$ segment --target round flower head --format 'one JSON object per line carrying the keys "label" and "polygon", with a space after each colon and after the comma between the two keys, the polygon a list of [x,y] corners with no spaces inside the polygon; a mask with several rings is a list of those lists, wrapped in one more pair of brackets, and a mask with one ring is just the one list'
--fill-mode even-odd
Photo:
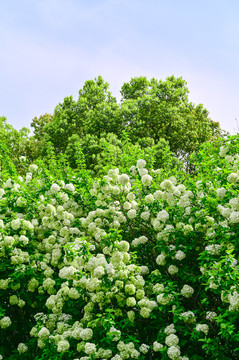
{"label": "round flower head", "polygon": [[127,297],[126,304],[127,306],[132,307],[136,305],[136,301],[134,297],[129,297],[128,299]]}
{"label": "round flower head", "polygon": [[180,261],[181,260],[183,260],[186,256],[186,255],[183,251],[179,250],[178,250],[175,255],[175,258]]}
{"label": "round flower head", "polygon": [[21,223],[20,219],[16,219],[11,221],[11,225],[12,229],[16,230],[20,228],[21,227]]}
{"label": "round flower head", "polygon": [[162,252],[156,259],[156,263],[159,265],[164,266],[166,263],[166,259],[165,261],[166,257]]}
{"label": "round flower head", "polygon": [[48,338],[50,334],[49,330],[45,327],[44,327],[39,331],[38,336],[39,338],[43,340]]}
{"label": "round flower head", "polygon": [[126,252],[128,251],[130,246],[128,242],[123,240],[118,243],[118,247],[120,251]]}
{"label": "round flower head", "polygon": [[140,159],[137,161],[137,165],[136,165],[138,169],[141,169],[145,167],[146,165],[146,161],[142,159]]}
{"label": "round flower head", "polygon": [[85,345],[84,350],[86,354],[91,355],[95,353],[96,351],[96,345],[94,343],[86,342]]}
{"label": "round flower head", "polygon": [[142,307],[140,311],[140,315],[144,318],[148,318],[150,315],[151,311],[152,310],[146,307]]}
{"label": "round flower head", "polygon": [[165,293],[161,293],[163,294],[159,294],[157,297],[157,302],[162,305],[166,305],[171,301],[172,297],[170,295],[166,295],[165,297]]}
{"label": "round flower head", "polygon": [[149,350],[149,345],[144,344],[140,344],[142,345],[139,347],[140,352],[143,352],[141,353],[146,354]]}
{"label": "round flower head", "polygon": [[19,353],[20,354],[25,353],[28,349],[28,347],[23,343],[19,343],[18,347],[17,348],[17,349]]}
{"label": "round flower head", "polygon": [[225,157],[225,156],[229,150],[229,148],[225,146],[221,146],[220,149],[219,156],[221,157]]}
{"label": "round flower head", "polygon": [[176,335],[172,333],[166,337],[165,341],[166,345],[170,347],[173,346],[177,346],[179,342],[179,339],[177,335],[176,337]]}
{"label": "round flower head", "polygon": [[70,345],[68,341],[66,340],[61,340],[63,341],[59,341],[57,345],[57,351],[60,353],[65,352],[69,349]]}
{"label": "round flower head", "polygon": [[29,167],[29,171],[32,172],[33,172],[37,171],[38,167],[36,164],[31,164]]}
{"label": "round flower head", "polygon": [[74,192],[75,190],[75,188],[73,184],[71,183],[65,185],[65,189],[71,192]]}
{"label": "round flower head", "polygon": [[177,347],[173,346],[169,347],[169,348],[167,352],[168,357],[173,360],[178,360],[180,356],[180,352],[181,353],[179,349]]}
{"label": "round flower head", "polygon": [[178,271],[178,267],[177,267],[174,265],[170,265],[168,269],[169,274],[171,275],[175,275]]}
{"label": "round flower head", "polygon": [[50,191],[54,194],[60,191],[60,186],[58,184],[54,183],[51,185]]}
{"label": "round flower head", "polygon": [[155,199],[154,198],[153,194],[148,194],[147,196],[146,194],[145,201],[147,203],[153,203]]}
{"label": "round flower head", "polygon": [[141,180],[143,185],[145,186],[149,186],[151,184],[152,180],[152,176],[151,176],[147,174],[146,174],[142,176]]}
{"label": "round flower head", "polygon": [[234,184],[234,186],[237,182],[239,178],[239,175],[236,173],[231,173],[229,176],[228,174],[227,181]]}
{"label": "round flower head", "polygon": [[87,328],[82,330],[81,331],[80,336],[83,341],[86,341],[91,339],[93,335],[93,332],[91,328]]}
{"label": "round flower head", "polygon": [[196,331],[205,333],[206,336],[209,330],[209,328],[207,324],[197,324],[196,327]]}
{"label": "round flower head", "polygon": [[133,219],[135,218],[137,214],[135,209],[132,209],[128,211],[127,214],[128,218]]}
{"label": "round flower head", "polygon": [[130,180],[128,175],[126,174],[121,174],[118,179],[119,183],[122,185],[126,185],[129,181]]}
{"label": "round flower head", "polygon": [[156,341],[153,343],[153,350],[156,352],[160,351],[160,348],[161,350],[164,346]]}
{"label": "round flower head", "polygon": [[164,190],[170,191],[174,191],[175,187],[172,182],[173,181],[171,181],[167,179],[168,180],[164,180],[160,185],[160,187]]}
{"label": "round flower head", "polygon": [[188,285],[184,285],[182,289],[181,288],[181,293],[184,297],[189,298],[193,295],[194,291],[194,289]]}
{"label": "round flower head", "polygon": [[10,317],[4,316],[6,317],[3,317],[0,321],[0,325],[2,329],[9,327],[12,323]]}
{"label": "round flower head", "polygon": [[230,214],[229,221],[230,223],[235,224],[239,223],[239,211],[234,211]]}
{"label": "round flower head", "polygon": [[150,212],[149,211],[145,211],[141,213],[140,217],[145,221],[147,221],[150,217]]}
{"label": "round flower head", "polygon": [[165,328],[164,332],[168,335],[176,333],[176,331],[174,325],[175,324],[171,324],[169,325]]}
{"label": "round flower head", "polygon": [[219,198],[220,199],[224,197],[226,193],[226,189],[222,187],[222,188],[217,189],[216,191],[217,195]]}
{"label": "round flower head", "polygon": [[169,219],[169,215],[167,211],[166,210],[163,210],[159,211],[157,215],[157,219],[163,222],[167,221]]}

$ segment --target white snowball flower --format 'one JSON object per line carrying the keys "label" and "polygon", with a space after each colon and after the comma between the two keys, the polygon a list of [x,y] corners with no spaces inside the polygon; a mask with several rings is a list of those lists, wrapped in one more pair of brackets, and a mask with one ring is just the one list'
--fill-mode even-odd
{"label": "white snowball flower", "polygon": [[87,328],[82,330],[81,329],[80,336],[83,341],[86,341],[92,338],[93,334],[93,330],[91,328]]}
{"label": "white snowball flower", "polygon": [[156,263],[159,265],[164,266],[166,263],[166,259],[165,261],[166,257],[164,253],[161,253],[156,259]]}
{"label": "white snowball flower", "polygon": [[104,267],[102,266],[97,266],[94,270],[94,275],[97,279],[98,278],[102,277],[105,273]]}
{"label": "white snowball flower", "polygon": [[140,217],[145,221],[147,221],[148,220],[150,216],[150,212],[149,211],[145,211],[141,213]]}
{"label": "white snowball flower", "polygon": [[10,317],[4,316],[6,317],[3,317],[0,321],[0,327],[3,329],[9,327],[12,323]]}
{"label": "white snowball flower", "polygon": [[141,353],[146,354],[149,350],[150,347],[148,346],[150,345],[142,344],[141,345],[139,348],[140,352],[143,352]]}
{"label": "white snowball flower", "polygon": [[157,297],[157,302],[162,305],[166,305],[172,300],[172,296],[168,295],[165,296],[165,293],[161,293],[163,294],[159,294]]}
{"label": "white snowball flower", "polygon": [[75,278],[75,275],[74,274],[78,271],[75,267],[71,266],[67,266],[60,269],[59,273],[59,277],[65,279],[70,280]]}
{"label": "white snowball flower", "polygon": [[162,190],[157,190],[153,195],[156,201],[157,200],[163,199],[164,195],[164,192],[160,191]]}
{"label": "white snowball flower", "polygon": [[126,197],[129,202],[130,200],[130,202],[134,200],[135,199],[135,195],[132,193],[128,193]]}
{"label": "white snowball flower", "polygon": [[146,161],[142,159],[140,159],[138,160],[136,165],[138,169],[141,169],[145,167],[146,165]]}
{"label": "white snowball flower", "polygon": [[145,201],[146,203],[150,203],[150,204],[154,202],[154,200],[155,200],[153,195],[151,194],[149,194],[145,196]]}
{"label": "white snowball flower", "polygon": [[23,343],[19,343],[17,349],[19,353],[20,354],[25,353],[28,349],[28,347]]}
{"label": "white snowball flower", "polygon": [[156,340],[153,344],[153,350],[156,352],[160,351],[160,348],[161,350],[164,346],[158,342]]}
{"label": "white snowball flower", "polygon": [[163,210],[159,211],[157,215],[157,219],[163,222],[165,222],[169,219],[169,215],[167,211],[166,210]]}
{"label": "white snowball flower", "polygon": [[70,345],[68,341],[66,340],[62,340],[58,342],[57,347],[57,351],[60,353],[66,352],[69,349]]}
{"label": "white snowball flower", "polygon": [[126,174],[121,174],[118,179],[119,183],[122,185],[126,185],[130,180],[129,176]]}
{"label": "white snowball flower", "polygon": [[126,301],[126,305],[130,307],[132,307],[136,305],[136,299],[133,297],[128,297]]}
{"label": "white snowball flower", "polygon": [[167,179],[163,181],[160,185],[160,187],[164,190],[168,190],[166,191],[173,192],[175,190],[175,186],[173,185],[172,181],[171,181]]}
{"label": "white snowball flower", "polygon": [[148,174],[148,170],[144,168],[138,170],[139,174],[141,177],[146,174]]}
{"label": "white snowball flower", "polygon": [[45,327],[41,327],[43,328],[39,331],[38,336],[39,338],[43,340],[48,338],[50,334],[49,330]]}
{"label": "white snowball flower", "polygon": [[194,291],[194,289],[188,285],[184,285],[182,289],[181,288],[181,293],[184,297],[189,298],[193,295]]}
{"label": "white snowball flower", "polygon": [[123,209],[126,210],[130,210],[131,208],[131,203],[127,201],[123,204]]}
{"label": "white snowball flower", "polygon": [[135,218],[137,214],[135,209],[132,209],[128,211],[127,214],[128,218],[133,219]]}
{"label": "white snowball flower", "polygon": [[174,325],[175,324],[171,324],[167,326],[164,331],[166,333],[164,334],[170,335],[171,334],[175,334],[176,332]]}
{"label": "white snowball flower", "polygon": [[58,184],[54,183],[51,185],[50,191],[54,194],[55,194],[60,191],[60,186]]}
{"label": "white snowball flower", "polygon": [[29,171],[32,172],[36,172],[38,168],[39,167],[35,164],[31,164],[29,167]]}
{"label": "white snowball flower", "polygon": [[168,269],[169,274],[172,275],[176,274],[178,271],[178,267],[174,265],[170,265]]}
{"label": "white snowball flower", "polygon": [[187,311],[189,312],[185,312],[180,314],[182,317],[184,322],[189,323],[194,323],[196,321],[195,314],[191,311]]}
{"label": "white snowball flower", "polygon": [[196,331],[205,333],[207,336],[207,334],[209,330],[209,328],[207,324],[197,324],[196,327]]}
{"label": "white snowball flower", "polygon": [[232,211],[231,215],[230,213],[229,221],[230,223],[235,224],[239,223],[239,211]]}
{"label": "white snowball flower", "polygon": [[220,199],[221,199],[225,196],[226,192],[226,189],[222,187],[222,188],[217,189],[216,191],[217,195],[219,198]]}
{"label": "white snowball flower", "polygon": [[11,225],[12,229],[16,230],[20,228],[21,227],[21,223],[20,219],[15,219],[11,221]]}
{"label": "white snowball flower", "polygon": [[220,149],[219,156],[221,157],[225,157],[225,156],[229,150],[229,148],[225,146],[221,146]]}
{"label": "white snowball flower", "polygon": [[96,353],[96,345],[93,343],[88,342],[86,343],[85,344],[84,350],[86,354],[91,355],[95,353]]}
{"label": "white snowball flower", "polygon": [[145,186],[149,186],[151,184],[152,180],[152,176],[151,176],[147,174],[146,174],[142,176],[141,180],[143,185]]}
{"label": "white snowball flower", "polygon": [[186,256],[186,255],[183,251],[179,250],[178,250],[175,255],[175,258],[180,261],[184,259]]}
{"label": "white snowball flower", "polygon": [[237,182],[239,178],[239,175],[236,173],[231,173],[229,176],[228,174],[227,181],[233,183],[235,185]]}
{"label": "white snowball flower", "polygon": [[180,359],[180,354],[181,354],[180,350],[176,347],[175,346],[171,346],[171,348],[170,346],[167,352],[168,357],[173,360],[177,360]]}
{"label": "white snowball flower", "polygon": [[166,337],[165,341],[166,345],[170,347],[173,346],[177,346],[179,342],[179,340],[178,336],[172,333]]}
{"label": "white snowball flower", "polygon": [[75,190],[75,188],[73,184],[71,183],[65,185],[65,189],[71,192],[74,192]]}

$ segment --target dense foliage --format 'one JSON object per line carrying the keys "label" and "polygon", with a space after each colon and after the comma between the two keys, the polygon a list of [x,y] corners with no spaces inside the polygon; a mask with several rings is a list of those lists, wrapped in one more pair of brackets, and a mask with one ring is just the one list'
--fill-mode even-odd
{"label": "dense foliage", "polygon": [[[78,99],[74,100],[72,96],[65,98],[63,102],[57,105],[53,115],[46,114],[34,119],[31,125],[34,129],[34,142],[32,160],[44,155],[44,144],[51,142],[57,154],[65,153],[72,166],[75,167],[74,150],[76,146],[81,147],[86,160],[86,166],[97,175],[96,156],[102,157],[102,144],[106,140],[118,148],[122,148],[124,143],[124,135],[126,131],[131,144],[137,144],[143,149],[153,147],[161,147],[162,141],[166,141],[173,154],[186,160],[192,152],[198,150],[200,145],[217,137],[221,134],[219,124],[211,120],[206,109],[200,104],[196,106],[189,101],[188,96],[189,92],[185,80],[171,76],[164,81],[153,79],[149,81],[144,77],[132,78],[130,82],[122,85],[121,92],[122,97],[119,104],[109,90],[109,85],[100,77],[94,80],[86,81],[79,93]],[[158,162],[157,167],[162,166]]]}
{"label": "dense foliage", "polygon": [[[74,170],[67,160],[67,155],[56,156],[54,147],[47,145],[44,159],[31,164],[28,158],[22,156],[15,167],[6,148],[1,148],[0,201],[0,352],[3,359],[63,359],[110,359],[114,360],[129,359],[224,359],[229,360],[238,359],[239,343],[239,268],[238,264],[239,206],[238,188],[239,180],[239,136],[216,140],[206,144],[191,157],[191,167],[195,170],[190,173],[176,161],[170,161],[170,150],[163,151],[161,146],[161,158],[166,160],[161,168],[155,168],[157,153],[132,145],[124,133],[123,143],[126,151],[121,153],[119,169],[115,168],[114,154],[122,150],[114,137],[104,139],[109,143],[109,158],[102,160],[104,173],[93,179],[86,167],[86,158],[81,147],[76,146],[77,155]],[[107,145],[103,143],[104,150],[107,155]]]}

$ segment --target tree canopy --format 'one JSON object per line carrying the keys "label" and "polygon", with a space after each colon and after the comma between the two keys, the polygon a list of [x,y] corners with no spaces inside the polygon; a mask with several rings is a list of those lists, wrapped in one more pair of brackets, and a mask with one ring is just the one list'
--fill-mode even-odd
{"label": "tree canopy", "polygon": [[[65,97],[63,103],[58,104],[52,116],[47,114],[33,120],[34,136],[38,141],[51,142],[57,154],[66,153],[77,143],[84,144],[89,137],[96,143],[100,143],[100,138],[113,133],[121,142],[124,132],[126,131],[132,144],[141,142],[141,147],[148,146],[148,142],[142,139],[146,138],[151,139],[155,145],[163,139],[168,143],[171,151],[177,156],[186,158],[203,143],[217,137],[222,133],[218,123],[210,119],[208,111],[200,104],[196,105],[189,101],[188,97],[189,91],[184,80],[173,76],[169,77],[164,81],[153,78],[149,80],[145,77],[134,77],[128,83],[124,83],[121,89],[121,99],[119,103],[109,90],[109,84],[100,76],[92,80],[86,81],[82,89],[80,89],[78,99],[74,100],[72,96]],[[95,159],[91,158],[88,162],[93,163]],[[90,154],[85,153],[86,157]]]}

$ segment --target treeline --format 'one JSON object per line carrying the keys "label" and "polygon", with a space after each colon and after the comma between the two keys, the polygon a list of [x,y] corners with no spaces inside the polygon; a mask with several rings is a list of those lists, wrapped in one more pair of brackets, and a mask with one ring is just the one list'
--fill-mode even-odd
{"label": "treeline", "polygon": [[128,83],[124,83],[121,89],[121,99],[119,103],[109,90],[109,85],[100,76],[93,80],[86,81],[79,93],[78,99],[74,100],[72,96],[64,98],[64,102],[57,105],[53,114],[45,114],[32,120],[33,135],[30,135],[30,130],[25,127],[18,131],[8,124],[6,117],[0,117],[0,141],[9,151],[9,155],[15,166],[19,168],[19,158],[24,155],[31,162],[38,160],[47,160],[53,153],[58,158],[63,157],[73,169],[80,165],[89,170],[94,177],[108,170],[109,166],[124,167],[130,165],[132,154],[134,159],[142,157],[153,161],[152,167],[158,168],[164,165],[181,167],[189,164],[189,158],[192,153],[198,150],[202,143],[214,140],[223,134],[218,122],[211,120],[208,112],[202,104],[196,105],[190,102],[188,98],[189,91],[183,78],[168,77],[165,81],[154,79],[149,80],[145,77],[132,78]]}

